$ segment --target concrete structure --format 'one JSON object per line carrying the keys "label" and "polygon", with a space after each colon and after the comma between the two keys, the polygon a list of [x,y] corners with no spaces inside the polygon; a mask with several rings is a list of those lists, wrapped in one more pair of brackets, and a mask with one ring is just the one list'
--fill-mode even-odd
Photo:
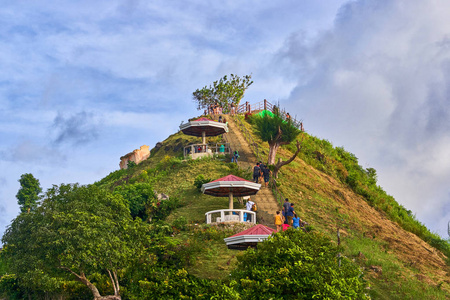
{"label": "concrete structure", "polygon": [[256,224],[256,212],[242,209],[223,209],[221,210],[216,210],[205,213],[206,219],[206,223],[208,224],[212,223],[235,222],[246,222],[244,219],[244,213],[251,215],[251,219],[250,223]]}

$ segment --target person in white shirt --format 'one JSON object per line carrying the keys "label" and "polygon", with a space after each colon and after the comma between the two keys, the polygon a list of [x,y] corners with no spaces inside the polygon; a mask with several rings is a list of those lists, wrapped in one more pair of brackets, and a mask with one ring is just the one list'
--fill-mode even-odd
{"label": "person in white shirt", "polygon": [[[252,211],[252,208],[255,203],[249,199],[246,204],[246,208],[248,211]],[[247,213],[247,221],[250,222],[251,222],[251,214]]]}

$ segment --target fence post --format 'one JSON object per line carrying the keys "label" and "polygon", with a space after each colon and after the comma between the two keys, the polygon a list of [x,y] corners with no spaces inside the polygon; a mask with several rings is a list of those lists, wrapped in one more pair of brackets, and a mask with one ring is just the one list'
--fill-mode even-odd
{"label": "fence post", "polygon": [[264,99],[264,110],[267,110],[267,101],[268,100]]}

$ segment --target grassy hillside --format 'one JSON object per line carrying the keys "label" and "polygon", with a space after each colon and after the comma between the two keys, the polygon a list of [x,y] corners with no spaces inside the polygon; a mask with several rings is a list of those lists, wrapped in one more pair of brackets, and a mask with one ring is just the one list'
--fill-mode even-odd
{"label": "grassy hillside", "polygon": [[[243,294],[250,291],[268,288],[272,283],[266,280],[261,283],[247,279],[245,274],[239,283],[229,279],[242,264],[244,252],[229,250],[222,239],[244,229],[246,225],[205,226],[205,212],[228,207],[228,198],[218,198],[202,194],[193,183],[200,177],[213,180],[231,173],[250,180],[251,174],[246,170],[241,170],[225,156],[195,160],[183,160],[182,153],[184,145],[200,142],[199,138],[188,137],[179,132],[172,135],[152,149],[150,158],[136,166],[113,172],[94,184],[125,197],[133,217],[139,216],[147,222],[148,256],[123,270],[121,282],[123,299],[152,299],[156,293],[163,299],[174,299],[183,294],[186,299],[207,299],[207,295],[215,295],[219,299],[233,299],[236,292]],[[292,163],[282,168],[277,180],[280,191],[294,203],[298,214],[314,228],[310,235],[337,245],[337,232],[339,228],[343,255],[361,267],[362,272],[357,276],[368,283],[367,293],[374,299],[448,299],[450,295],[450,278],[446,254],[448,243],[430,232],[403,207],[376,185],[376,170],[359,167],[356,157],[341,148],[335,148],[328,142],[304,133],[302,152]],[[20,290],[20,282],[13,277],[3,277],[0,281],[0,296],[2,287],[13,286],[25,296],[26,290]],[[270,249],[280,243],[292,245],[288,237],[293,235],[289,233],[285,235],[277,235],[277,243],[262,247],[268,252],[266,260],[273,258]],[[90,279],[105,291],[111,290],[106,275],[97,273]],[[263,155],[267,155],[268,145],[258,139],[250,119],[245,125],[262,151]],[[84,286],[74,281],[67,281],[67,285],[80,293],[79,299],[91,299]],[[274,272],[294,281],[299,282],[286,266],[275,266]],[[278,157],[285,160],[291,155],[295,145],[286,145],[279,150]],[[167,194],[170,200],[155,200],[153,192]],[[280,256],[293,255],[288,249],[274,251]],[[0,259],[0,272],[6,272],[4,263]],[[325,244],[319,249],[336,250]],[[332,262],[336,259],[334,254],[326,260]],[[235,198],[234,208],[241,208]],[[220,143],[220,138],[208,139]],[[270,272],[270,264],[263,270]],[[48,299],[49,295],[40,291]]]}
{"label": "grassy hillside", "polygon": [[[351,257],[363,267],[366,278],[371,284],[371,295],[376,299],[419,299],[419,295],[424,299],[445,299],[449,296],[450,280],[446,258],[440,251],[426,243],[415,234],[416,226],[410,226],[412,233],[404,230],[404,224],[409,224],[408,215],[421,229],[438,240],[405,209],[376,185],[376,171],[372,169],[365,170],[358,166],[356,157],[341,148],[335,148],[327,141],[321,140],[303,133],[303,147],[299,158],[282,169],[278,180],[282,193],[296,204],[296,211],[317,230],[327,234],[332,241],[337,241],[336,232],[339,227],[346,256]],[[173,157],[181,157],[180,144],[188,142],[183,134],[177,133],[165,140],[161,148],[152,150],[152,158],[132,170],[122,172],[121,178],[111,181],[110,185],[126,182],[151,181],[155,190],[180,199],[182,206],[173,211],[166,219],[171,223],[183,217],[189,224],[203,223],[205,211],[227,207],[227,199],[210,197],[199,193],[193,185],[195,177],[201,174],[208,178],[214,179],[232,173],[249,178],[249,174],[244,174],[222,158],[212,160],[182,161]],[[197,258],[200,263],[189,269],[192,273],[201,277],[216,278],[223,276],[224,261],[228,270],[235,253],[227,249],[220,240],[210,244],[210,247],[199,253]],[[279,151],[279,158],[286,159],[292,154],[293,145],[288,145]],[[363,190],[371,191],[369,183],[386,198],[381,200]],[[268,146],[253,135],[262,148],[267,153]],[[254,129],[250,123],[245,124],[253,133]],[[142,175],[146,171],[150,179]],[[109,176],[115,177],[114,173]]]}

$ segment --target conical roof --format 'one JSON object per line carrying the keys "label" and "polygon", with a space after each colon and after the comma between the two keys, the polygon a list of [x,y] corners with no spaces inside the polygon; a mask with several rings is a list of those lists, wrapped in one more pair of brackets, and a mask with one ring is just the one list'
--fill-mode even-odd
{"label": "conical roof", "polygon": [[180,129],[184,134],[188,135],[201,137],[204,131],[205,136],[216,136],[228,132],[228,128],[227,124],[219,122],[203,117],[180,125]]}
{"label": "conical roof", "polygon": [[206,194],[218,197],[228,197],[231,192],[235,197],[238,197],[254,195],[260,190],[261,184],[252,182],[234,175],[228,175],[223,177],[202,185],[201,191]]}
{"label": "conical roof", "polygon": [[275,232],[275,230],[261,224],[259,224],[250,228],[224,239],[226,244],[229,249],[244,250],[250,247],[256,247],[257,243],[261,242],[268,238],[271,234]]}
{"label": "conical roof", "polygon": [[240,232],[235,234],[230,237],[233,237],[245,235],[270,235],[275,232],[275,230],[264,225],[260,224],[259,224]]}

